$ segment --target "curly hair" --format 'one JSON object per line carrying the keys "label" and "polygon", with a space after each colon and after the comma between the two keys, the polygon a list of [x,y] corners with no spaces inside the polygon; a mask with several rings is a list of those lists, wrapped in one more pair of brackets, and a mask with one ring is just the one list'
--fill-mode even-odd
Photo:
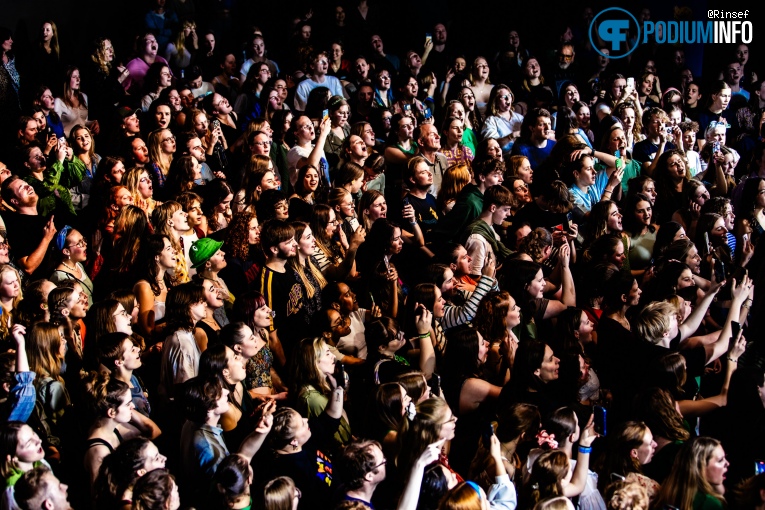
{"label": "curly hair", "polygon": [[227,229],[228,233],[224,243],[223,249],[230,257],[244,260],[248,258],[250,248],[249,239],[249,225],[254,218],[257,222],[257,215],[252,211],[246,209],[241,212],[234,215]]}
{"label": "curly hair", "polygon": [[510,308],[510,302],[511,296],[509,292],[504,291],[493,291],[486,294],[479,304],[473,322],[484,338],[490,341],[503,340],[508,334],[506,323],[506,318]]}
{"label": "curly hair", "polygon": [[527,254],[536,262],[540,263],[545,259],[544,250],[552,247],[553,241],[551,233],[543,227],[537,227],[528,235],[522,239],[518,247],[518,252]]}

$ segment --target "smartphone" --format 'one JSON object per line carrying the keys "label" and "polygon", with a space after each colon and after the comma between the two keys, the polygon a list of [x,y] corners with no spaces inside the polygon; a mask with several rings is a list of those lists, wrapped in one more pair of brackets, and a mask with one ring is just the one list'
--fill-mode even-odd
{"label": "smartphone", "polygon": [[426,42],[432,40],[432,35],[431,33],[427,33],[425,34]]}
{"label": "smartphone", "polygon": [[618,150],[617,149],[614,153],[614,157],[617,159],[621,158],[621,152]]}
{"label": "smartphone", "polygon": [[749,241],[749,234],[743,234],[742,237],[742,239],[745,243]]}
{"label": "smartphone", "polygon": [[755,473],[756,475],[760,474],[765,473],[765,461],[759,460],[755,460]]}
{"label": "smartphone", "polygon": [[432,112],[430,108],[426,108],[424,112],[424,119],[426,120],[430,120],[433,116],[432,117]]}
{"label": "smartphone", "polygon": [[343,364],[339,362],[335,362],[335,369],[333,375],[336,381],[338,387],[345,389],[346,384],[345,371]]}
{"label": "smartphone", "polygon": [[403,199],[403,203],[404,207],[405,207],[411,204],[410,203],[408,196],[405,196]]}
{"label": "smartphone", "polygon": [[626,84],[627,88],[635,89],[635,81],[634,77],[628,77],[626,81]]}
{"label": "smartphone", "polygon": [[411,104],[407,104],[409,103],[403,105],[403,107],[404,111],[409,112],[411,112],[412,108]]}
{"label": "smartphone", "polygon": [[441,379],[439,374],[435,373],[434,372],[432,379],[431,378],[432,388],[431,386],[432,392],[432,396],[437,396],[437,397],[441,395]]}
{"label": "smartphone", "polygon": [[715,141],[714,143],[713,141],[713,153],[715,152],[719,152],[720,150],[720,143],[719,141]]}
{"label": "smartphone", "polygon": [[704,232],[704,246],[699,248],[700,255],[703,257],[709,254],[709,237],[707,232]]}
{"label": "smartphone", "polygon": [[489,422],[489,423],[485,425],[482,431],[482,439],[484,447],[488,450],[491,446],[491,438],[494,434],[494,427],[493,423]]}
{"label": "smartphone", "polygon": [[741,326],[739,322],[735,321],[731,321],[732,336],[731,339],[735,341],[738,337],[740,333],[741,329]]}
{"label": "smartphone", "polygon": [[723,261],[715,257],[713,263],[713,268],[715,275],[716,281],[721,282],[725,279],[725,266]]}
{"label": "smartphone", "polygon": [[565,231],[571,233],[572,231],[572,223],[571,219],[567,217],[566,220],[564,227],[565,227]]}
{"label": "smartphone", "polygon": [[599,435],[603,436],[607,436],[607,412],[605,408],[601,406],[594,406],[594,429]]}
{"label": "smartphone", "polygon": [[673,132],[673,128],[672,126],[668,126],[667,128],[666,126],[666,133],[668,134],[672,134]]}
{"label": "smartphone", "polygon": [[323,121],[329,118],[329,111],[328,109],[324,109],[322,113],[322,121]]}
{"label": "smartphone", "polygon": [[217,129],[220,125],[220,121],[217,119],[213,119],[211,125],[213,130]]}

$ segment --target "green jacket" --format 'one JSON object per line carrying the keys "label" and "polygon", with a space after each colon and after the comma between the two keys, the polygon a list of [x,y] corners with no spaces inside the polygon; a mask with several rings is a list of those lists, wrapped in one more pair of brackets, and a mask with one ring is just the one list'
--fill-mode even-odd
{"label": "green jacket", "polygon": [[462,238],[461,235],[467,226],[471,224],[481,214],[483,206],[483,195],[477,185],[470,183],[465,186],[457,197],[454,207],[444,216],[442,216],[434,230],[435,239],[446,242]]}
{"label": "green jacket", "polygon": [[497,263],[500,264],[510,255],[514,253],[511,249],[507,248],[504,244],[496,239],[496,233],[493,227],[482,219],[478,218],[468,226],[461,238],[463,247],[465,246],[467,238],[473,234],[478,234],[485,238],[491,247],[494,254],[497,258]]}
{"label": "green jacket", "polygon": [[49,216],[61,203],[72,215],[76,215],[69,189],[79,185],[86,173],[86,167],[79,158],[74,158],[70,161],[55,162],[43,173],[44,177],[42,181],[29,174],[23,179],[32,186],[39,197],[37,206],[38,212],[41,216]]}

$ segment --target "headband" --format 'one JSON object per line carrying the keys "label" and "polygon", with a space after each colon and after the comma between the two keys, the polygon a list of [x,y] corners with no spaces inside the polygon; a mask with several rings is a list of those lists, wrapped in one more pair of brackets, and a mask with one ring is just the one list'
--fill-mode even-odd
{"label": "headband", "polygon": [[66,238],[68,234],[72,229],[72,227],[66,224],[62,229],[58,231],[55,238],[56,246],[59,251],[63,250],[66,246]]}

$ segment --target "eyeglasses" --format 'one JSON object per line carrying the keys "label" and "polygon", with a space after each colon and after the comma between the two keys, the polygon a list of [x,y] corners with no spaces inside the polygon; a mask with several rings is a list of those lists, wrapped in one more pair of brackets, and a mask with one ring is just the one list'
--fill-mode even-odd
{"label": "eyeglasses", "polygon": [[150,182],[150,179],[146,177],[142,177],[144,178],[139,179],[139,182],[145,184]]}
{"label": "eyeglasses", "polygon": [[273,143],[270,141],[265,141],[259,142],[253,141],[252,144],[253,145],[264,147],[268,147]]}
{"label": "eyeglasses", "polygon": [[499,96],[498,95],[499,99],[505,100],[509,100],[512,98],[508,95],[501,95],[503,96]]}
{"label": "eyeglasses", "polygon": [[173,143],[176,139],[176,137],[175,136],[171,136],[162,140],[162,143],[168,142],[169,141],[173,141]]}
{"label": "eyeglasses", "polygon": [[573,59],[575,55],[571,54],[567,54],[559,53],[558,56],[563,59],[567,61],[569,61]]}
{"label": "eyeglasses", "polygon": [[69,245],[66,247],[74,247],[83,248],[87,246],[87,242],[86,239],[83,238],[78,242],[74,244]]}
{"label": "eyeglasses", "polygon": [[[114,317],[121,316],[126,317],[130,317],[130,314],[124,309],[112,315]],[[135,345],[134,348],[136,347]]]}
{"label": "eyeglasses", "polygon": [[5,249],[10,249],[9,243],[6,241],[0,241],[0,249],[7,248]]}
{"label": "eyeglasses", "polygon": [[380,463],[371,468],[370,471],[374,471],[383,466],[386,465],[387,461],[387,459],[382,459],[384,460]]}

